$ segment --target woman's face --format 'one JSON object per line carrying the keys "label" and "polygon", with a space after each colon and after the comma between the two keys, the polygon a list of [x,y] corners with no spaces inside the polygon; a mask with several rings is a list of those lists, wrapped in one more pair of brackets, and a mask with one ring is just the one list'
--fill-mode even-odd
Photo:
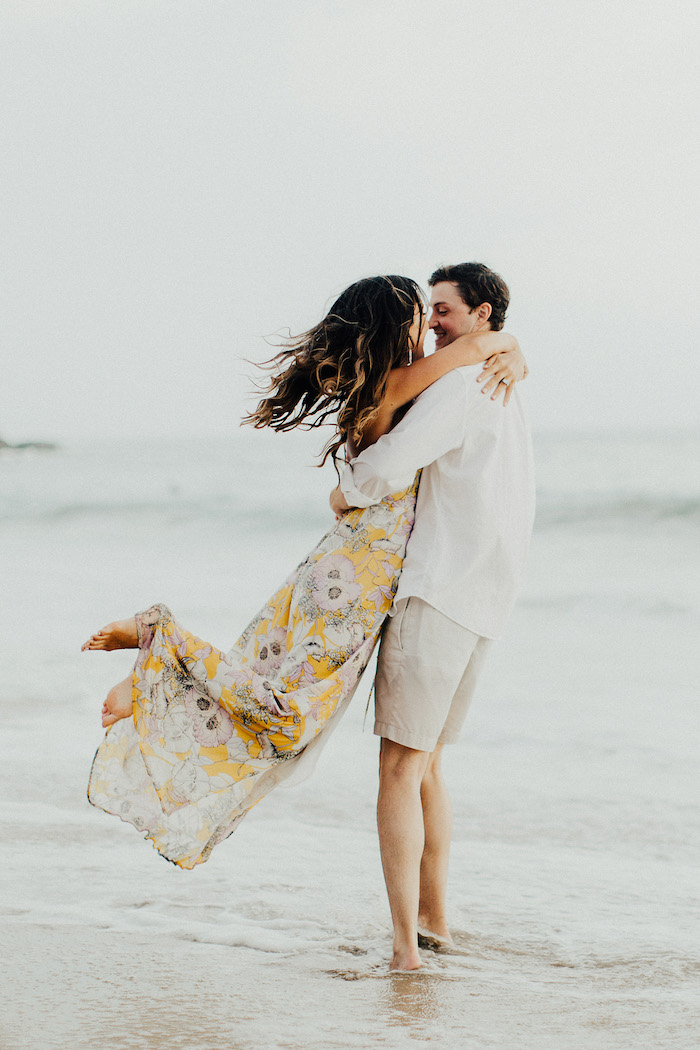
{"label": "woman's face", "polygon": [[428,329],[427,316],[421,313],[417,305],[414,311],[414,319],[409,334],[409,343],[413,348],[413,359],[416,360],[424,357],[424,350],[423,346],[426,333]]}

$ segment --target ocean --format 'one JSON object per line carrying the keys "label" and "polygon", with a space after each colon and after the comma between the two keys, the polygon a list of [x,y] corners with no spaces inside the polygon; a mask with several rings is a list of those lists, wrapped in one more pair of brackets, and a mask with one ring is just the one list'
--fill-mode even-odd
{"label": "ocean", "polygon": [[242,430],[223,438],[76,442],[49,452],[0,450],[0,721],[0,829],[3,851],[0,906],[1,1047],[5,1050],[127,1048],[370,1050],[414,1046],[572,1050],[638,1047],[695,1050],[700,1022],[700,739],[696,656],[700,599],[700,434],[543,434],[535,437],[539,506],[527,576],[516,610],[490,658],[461,740],[445,757],[456,822],[448,892],[456,953],[423,953],[427,967],[415,975],[388,975],[391,931],[376,837],[377,743],[365,714],[372,668],[309,780],[265,798],[205,865],[186,873],[165,862],[133,828],[90,807],[84,796],[91,759],[102,735],[99,712],[105,691],[129,671],[130,653],[80,653],[80,645],[97,627],[163,600],[183,624],[221,649],[229,647],[256,611],[328,528],[333,469],[313,466],[320,433],[281,435]]}

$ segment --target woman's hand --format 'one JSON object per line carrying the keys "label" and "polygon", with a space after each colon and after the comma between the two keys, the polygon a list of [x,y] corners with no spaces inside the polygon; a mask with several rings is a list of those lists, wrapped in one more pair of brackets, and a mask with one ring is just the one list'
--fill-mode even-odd
{"label": "woman's hand", "polygon": [[528,374],[527,363],[518,345],[515,349],[507,351],[494,355],[485,361],[483,370],[476,382],[484,382],[482,393],[491,395],[494,400],[503,392],[503,406],[507,405],[511,397],[515,383],[525,378]]}
{"label": "woman's hand", "polygon": [[330,493],[330,506],[337,519],[350,510],[350,508],[340,488],[340,484]]}

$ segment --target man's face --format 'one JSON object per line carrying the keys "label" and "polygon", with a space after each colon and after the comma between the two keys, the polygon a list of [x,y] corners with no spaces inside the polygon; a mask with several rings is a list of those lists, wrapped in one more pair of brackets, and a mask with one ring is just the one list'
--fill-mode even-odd
{"label": "man's face", "polygon": [[463,301],[454,282],[443,281],[436,284],[432,290],[430,305],[431,309],[429,326],[436,336],[436,350],[442,349],[461,335],[467,334],[480,327],[484,327],[476,309],[472,309]]}

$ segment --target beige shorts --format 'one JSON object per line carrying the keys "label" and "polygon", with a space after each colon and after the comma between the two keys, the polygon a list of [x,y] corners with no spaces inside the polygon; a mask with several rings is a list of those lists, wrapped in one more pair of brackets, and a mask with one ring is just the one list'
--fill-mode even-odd
{"label": "beige shorts", "polygon": [[398,604],[395,615],[389,618],[385,626],[380,646],[375,683],[375,734],[417,750],[432,752],[438,744],[454,743],[457,739],[466,715],[491,640],[477,635],[456,623],[418,597],[412,596]]}

